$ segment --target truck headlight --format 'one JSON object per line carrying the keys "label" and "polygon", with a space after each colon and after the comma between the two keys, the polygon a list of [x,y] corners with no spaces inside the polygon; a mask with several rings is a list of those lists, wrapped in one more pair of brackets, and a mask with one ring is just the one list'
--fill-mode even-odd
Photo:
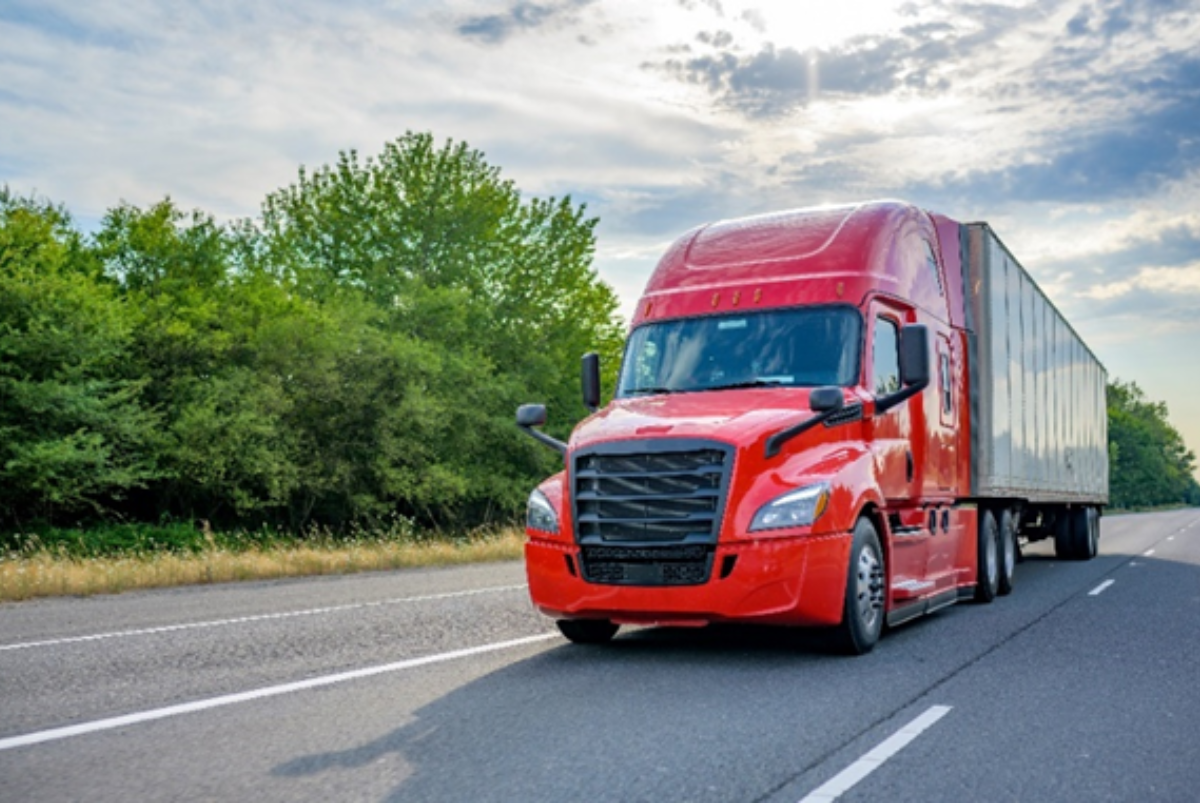
{"label": "truck headlight", "polygon": [[748,530],[755,531],[813,525],[827,509],[830,493],[829,484],[822,482],[790,491],[776,498],[760,508],[756,513]]}
{"label": "truck headlight", "polygon": [[528,528],[555,534],[559,533],[558,517],[553,507],[545,495],[540,490],[534,490],[530,495],[527,506],[527,517],[526,524]]}

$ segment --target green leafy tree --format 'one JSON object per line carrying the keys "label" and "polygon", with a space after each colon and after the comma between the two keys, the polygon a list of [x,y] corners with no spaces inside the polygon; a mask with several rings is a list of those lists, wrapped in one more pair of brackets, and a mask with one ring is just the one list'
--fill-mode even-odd
{"label": "green leafy tree", "polygon": [[396,376],[397,393],[381,417],[360,420],[366,442],[370,427],[387,421],[375,462],[380,499],[397,499],[433,521],[475,522],[518,509],[532,480],[553,468],[554,459],[515,435],[511,417],[517,403],[545,400],[555,414],[553,429],[563,436],[584,412],[579,400],[578,359],[587,350],[599,350],[614,371],[622,341],[615,294],[592,270],[596,220],[568,199],[527,199],[478,152],[450,141],[438,148],[430,135],[410,133],[389,144],[378,157],[361,161],[355,152],[343,153],[335,165],[301,173],[296,183],[269,196],[264,205],[262,242],[248,250],[305,296],[333,306],[361,298],[375,309],[373,326],[413,357]]}
{"label": "green leafy tree", "polygon": [[1110,467],[1110,501],[1113,506],[1124,508],[1200,502],[1200,489],[1194,475],[1196,460],[1194,453],[1187,448],[1180,434],[1168,421],[1168,411],[1165,403],[1149,401],[1137,383],[1115,380],[1108,385],[1107,394]]}
{"label": "green leafy tree", "polygon": [[158,476],[154,458],[158,418],[141,403],[144,383],[123,373],[131,345],[131,322],[127,308],[115,294],[63,209],[37,199],[16,197],[6,188],[0,191],[0,509],[11,525],[23,518],[51,521],[66,515],[95,514]]}
{"label": "green leafy tree", "polygon": [[296,439],[284,424],[291,404],[281,373],[262,369],[258,350],[264,329],[297,313],[297,306],[273,277],[235,271],[236,236],[199,211],[185,215],[168,198],[144,210],[127,204],[109,210],[95,239],[95,252],[135,313],[131,370],[147,382],[146,396],[162,411],[164,422],[159,461],[164,473],[147,498],[150,509],[136,512],[143,517],[171,515],[244,523],[247,516],[269,517],[286,507],[298,480]]}

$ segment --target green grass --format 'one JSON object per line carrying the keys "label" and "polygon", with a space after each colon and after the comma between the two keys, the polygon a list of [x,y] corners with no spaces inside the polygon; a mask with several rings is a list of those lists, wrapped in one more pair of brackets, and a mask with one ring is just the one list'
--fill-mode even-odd
{"label": "green grass", "polygon": [[523,534],[515,528],[483,531],[455,536],[416,533],[404,523],[375,531],[358,530],[342,537],[316,528],[296,537],[268,530],[221,533],[184,524],[153,525],[116,525],[92,529],[44,529],[34,533],[17,533],[0,537],[0,603],[50,596],[106,594],[138,589],[457,564],[517,559],[522,555]]}

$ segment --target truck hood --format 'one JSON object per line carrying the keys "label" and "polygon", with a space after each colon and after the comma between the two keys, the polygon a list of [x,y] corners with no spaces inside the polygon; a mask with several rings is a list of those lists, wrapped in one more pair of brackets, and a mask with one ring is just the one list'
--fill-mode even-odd
{"label": "truck hood", "polygon": [[714,439],[744,447],[763,439],[770,434],[813,416],[808,404],[809,389],[744,389],[671,394],[615,400],[602,410],[579,424],[571,436],[569,444],[572,450],[599,443],[642,438],[693,438]]}

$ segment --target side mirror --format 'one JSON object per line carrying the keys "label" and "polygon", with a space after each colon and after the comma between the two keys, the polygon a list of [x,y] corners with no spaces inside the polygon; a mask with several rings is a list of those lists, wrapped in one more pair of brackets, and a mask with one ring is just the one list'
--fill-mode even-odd
{"label": "side mirror", "polygon": [[524,428],[544,425],[547,419],[547,414],[545,405],[541,404],[526,404],[519,407],[516,414],[516,422],[518,426]]}
{"label": "side mirror", "polygon": [[834,412],[842,408],[844,401],[841,389],[833,386],[815,388],[810,394],[809,405],[811,410],[818,413],[829,412]]}
{"label": "side mirror", "polygon": [[834,386],[817,387],[809,394],[809,407],[816,415],[768,436],[765,442],[764,457],[769,460],[779,454],[783,445],[788,441],[828,420],[844,406],[843,390]]}
{"label": "side mirror", "polygon": [[927,326],[920,324],[912,324],[902,327],[900,333],[900,377],[902,388],[892,393],[876,399],[875,413],[879,415],[907,400],[926,388],[930,381],[930,343]]}
{"label": "side mirror", "polygon": [[516,423],[522,430],[539,442],[565,455],[567,451],[567,444],[533,428],[545,424],[547,417],[546,405],[542,404],[526,404],[518,407],[516,414]]}
{"label": "side mirror", "polygon": [[581,380],[583,403],[590,412],[596,412],[600,403],[600,367],[598,354],[591,352],[582,357],[582,367]]}
{"label": "side mirror", "polygon": [[922,324],[912,324],[902,327],[900,334],[900,378],[903,386],[915,385],[926,386],[930,380],[930,349],[928,328]]}

